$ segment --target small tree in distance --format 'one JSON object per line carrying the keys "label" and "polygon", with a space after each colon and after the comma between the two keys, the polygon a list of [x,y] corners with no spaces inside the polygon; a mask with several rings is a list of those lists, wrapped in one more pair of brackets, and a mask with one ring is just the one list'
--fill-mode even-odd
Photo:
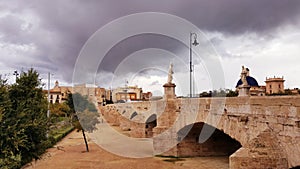
{"label": "small tree in distance", "polygon": [[205,91],[201,93],[200,92],[200,97],[234,97],[238,96],[238,91],[229,89],[218,89],[220,90],[215,90],[207,92]]}
{"label": "small tree in distance", "polygon": [[90,132],[91,132],[96,129],[96,124],[100,122],[99,121],[98,119],[99,115],[96,108],[94,104],[88,101],[87,97],[82,95],[78,93],[72,94],[70,93],[68,96],[67,104],[70,108],[70,113],[73,118],[73,124],[75,128],[79,131],[83,131],[82,132],[86,147],[86,151],[89,152],[89,149],[85,133],[85,131]]}

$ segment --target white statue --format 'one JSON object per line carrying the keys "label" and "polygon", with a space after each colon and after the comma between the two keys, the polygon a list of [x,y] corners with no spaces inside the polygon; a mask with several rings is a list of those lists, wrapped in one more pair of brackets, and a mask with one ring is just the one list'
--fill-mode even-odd
{"label": "white statue", "polygon": [[174,64],[170,63],[168,75],[168,81],[166,81],[170,84],[171,84],[173,79],[173,75],[171,74],[175,73],[173,71],[173,65]]}
{"label": "white statue", "polygon": [[246,78],[249,73],[249,72],[243,65],[242,67],[241,77],[242,85],[240,86],[247,86],[248,84]]}

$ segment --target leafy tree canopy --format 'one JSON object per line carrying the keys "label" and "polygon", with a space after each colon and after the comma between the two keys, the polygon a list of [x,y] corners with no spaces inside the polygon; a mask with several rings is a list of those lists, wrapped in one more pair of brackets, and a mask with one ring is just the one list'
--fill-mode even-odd
{"label": "leafy tree canopy", "polygon": [[47,111],[47,102],[42,91],[39,75],[35,70],[31,69],[26,72],[22,72],[19,78],[18,76],[15,84],[11,85],[6,84],[4,79],[0,79],[0,144],[1,148],[0,157],[0,168],[19,168],[24,164],[31,161],[33,158],[36,159],[45,151],[49,144],[46,137],[46,133],[48,129],[46,113]]}

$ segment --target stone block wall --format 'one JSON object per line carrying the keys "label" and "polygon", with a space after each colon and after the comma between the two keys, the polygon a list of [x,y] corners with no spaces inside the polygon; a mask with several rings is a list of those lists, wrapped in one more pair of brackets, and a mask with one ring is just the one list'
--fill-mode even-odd
{"label": "stone block wall", "polygon": [[231,156],[230,157],[230,168],[237,168],[250,169],[254,168],[259,169],[273,168],[280,169],[284,169],[288,168],[288,160],[286,154],[280,145],[280,143],[275,134],[270,130],[265,130],[267,131],[262,132],[258,137],[252,140],[244,147],[239,150]]}
{"label": "stone block wall", "polygon": [[[161,153],[167,145],[174,144],[174,140],[178,131],[183,127],[198,122],[203,122],[217,128],[225,133],[232,138],[240,142],[243,147],[230,157],[231,162],[230,165],[233,168],[249,168],[260,164],[264,168],[274,168],[274,165],[279,168],[300,166],[300,96],[267,96],[265,97],[253,97],[215,98],[183,99],[171,99],[166,102],[162,100],[154,102],[142,102],[116,105],[104,108],[103,115],[107,121],[113,125],[120,125],[124,129],[126,128],[131,130],[131,136],[136,137],[145,137],[145,123],[148,117],[154,113],[157,115],[157,127],[153,128],[153,135],[157,136],[166,131],[178,121],[178,125],[172,133],[169,133],[169,137],[160,137],[153,140],[154,144],[154,150]],[[277,142],[274,145],[278,144],[284,155],[277,156],[272,154],[278,153],[271,148],[258,149],[248,143],[254,140],[266,130],[276,137]],[[164,155],[172,155],[176,156],[180,154],[191,156],[199,154],[201,150],[206,151],[204,147],[198,147],[192,144],[192,138],[187,137],[180,146],[176,146],[168,151],[165,149]],[[130,116],[133,111],[137,112],[138,116],[130,120]],[[192,147],[197,150],[189,149],[184,147]],[[261,154],[261,156],[252,156],[256,154]],[[264,160],[268,162],[262,164]],[[192,117],[196,114],[196,118]]]}

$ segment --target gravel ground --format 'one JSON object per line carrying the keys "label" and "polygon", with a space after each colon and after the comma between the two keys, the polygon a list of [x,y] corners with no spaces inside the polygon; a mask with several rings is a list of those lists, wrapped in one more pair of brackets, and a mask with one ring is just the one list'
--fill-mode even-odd
{"label": "gravel ground", "polygon": [[45,153],[41,159],[33,162],[23,167],[25,169],[120,169],[124,168],[129,169],[195,169],[193,168],[202,169],[210,169],[216,168],[220,169],[224,168],[229,168],[228,157],[208,157],[186,158],[178,160],[164,158],[152,157],[135,159],[137,158],[131,158],[121,157],[108,152],[102,149],[96,144],[89,140],[90,152],[85,152],[85,145],[82,136],[81,132],[73,131],[68,135],[53,148],[48,149],[47,153]]}

